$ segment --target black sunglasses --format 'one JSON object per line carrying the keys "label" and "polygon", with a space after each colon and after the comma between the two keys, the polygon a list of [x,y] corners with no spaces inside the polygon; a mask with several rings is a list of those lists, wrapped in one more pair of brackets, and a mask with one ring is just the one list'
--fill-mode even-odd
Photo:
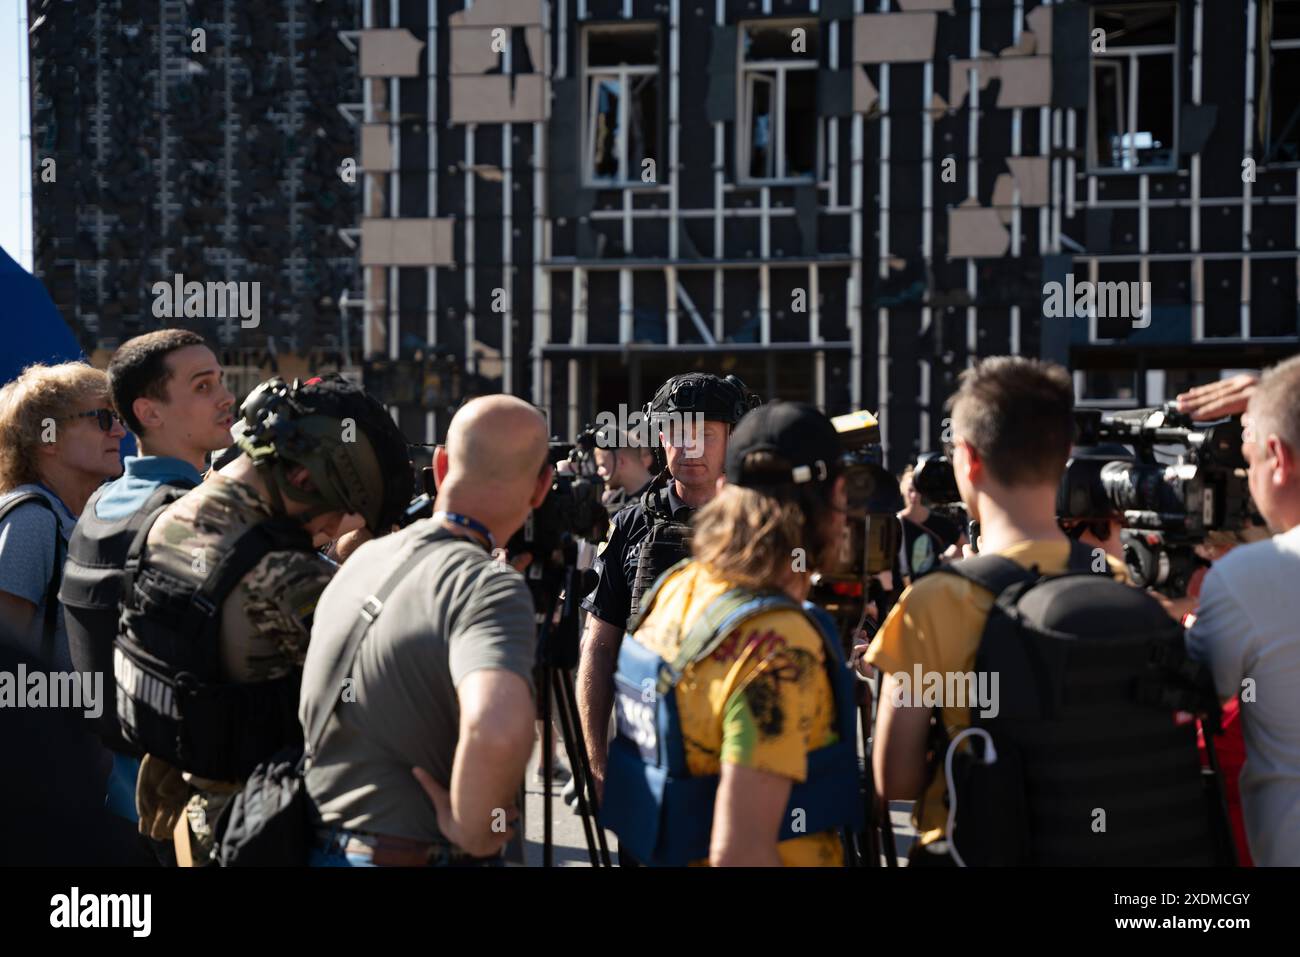
{"label": "black sunglasses", "polygon": [[70,419],[89,418],[95,418],[101,431],[107,433],[111,431],[115,422],[121,422],[120,417],[112,410],[105,408],[98,409],[79,413],[65,417]]}

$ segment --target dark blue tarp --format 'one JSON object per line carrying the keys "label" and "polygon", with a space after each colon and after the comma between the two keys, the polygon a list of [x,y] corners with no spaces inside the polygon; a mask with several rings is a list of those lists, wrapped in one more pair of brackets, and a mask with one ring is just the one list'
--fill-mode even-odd
{"label": "dark blue tarp", "polygon": [[54,363],[85,358],[76,339],[40,281],[20,266],[4,249],[0,247],[0,385],[15,378],[23,367],[35,362]]}
{"label": "dark blue tarp", "polygon": [[[0,246],[0,386],[16,378],[24,367],[37,362],[52,364],[86,358],[76,338],[53,303],[42,283],[19,264]],[[123,454],[135,454],[134,438],[129,432],[122,443]]]}

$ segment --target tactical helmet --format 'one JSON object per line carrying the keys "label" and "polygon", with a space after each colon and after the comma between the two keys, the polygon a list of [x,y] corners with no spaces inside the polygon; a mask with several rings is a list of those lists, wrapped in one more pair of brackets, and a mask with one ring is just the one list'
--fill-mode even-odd
{"label": "tactical helmet", "polygon": [[653,418],[672,413],[700,415],[707,421],[719,421],[733,426],[751,409],[761,404],[761,399],[749,390],[739,378],[732,374],[723,378],[707,373],[692,372],[671,377],[660,388],[644,410],[646,417]]}
{"label": "tactical helmet", "polygon": [[[280,508],[285,497],[310,505],[309,517],[332,511],[359,513],[373,533],[382,533],[396,523],[413,495],[414,479],[406,441],[381,403],[337,374],[290,384],[275,376],[254,389],[240,406],[239,422],[244,427],[236,442],[268,479],[267,484]],[[288,481],[288,472],[299,465],[307,470],[314,489],[299,489]]]}

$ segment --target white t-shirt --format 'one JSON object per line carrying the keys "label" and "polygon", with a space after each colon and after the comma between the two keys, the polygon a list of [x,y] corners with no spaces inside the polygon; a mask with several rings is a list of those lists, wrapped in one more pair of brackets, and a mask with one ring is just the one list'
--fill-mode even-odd
{"label": "white t-shirt", "polygon": [[1261,866],[1300,866],[1300,526],[1268,540],[1237,547],[1213,566],[1203,582],[1196,622],[1187,634],[1188,654],[1210,666],[1220,697],[1241,697],[1241,712],[1247,757],[1240,780],[1244,819],[1252,857]]}

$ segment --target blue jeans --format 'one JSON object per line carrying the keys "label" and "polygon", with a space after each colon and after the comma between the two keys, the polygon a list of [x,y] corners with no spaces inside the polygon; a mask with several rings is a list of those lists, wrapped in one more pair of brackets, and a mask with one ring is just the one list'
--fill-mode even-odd
{"label": "blue jeans", "polygon": [[[349,852],[342,849],[352,832],[339,830],[331,832],[327,835],[318,833],[308,859],[308,867],[376,867],[370,855],[365,853]],[[432,861],[426,866],[504,866],[504,859],[498,858],[476,861],[469,860],[453,861],[445,859]]]}
{"label": "blue jeans", "polygon": [[308,867],[376,867],[369,857],[361,854],[345,853],[336,847],[325,849],[318,845],[311,850],[308,861]]}

